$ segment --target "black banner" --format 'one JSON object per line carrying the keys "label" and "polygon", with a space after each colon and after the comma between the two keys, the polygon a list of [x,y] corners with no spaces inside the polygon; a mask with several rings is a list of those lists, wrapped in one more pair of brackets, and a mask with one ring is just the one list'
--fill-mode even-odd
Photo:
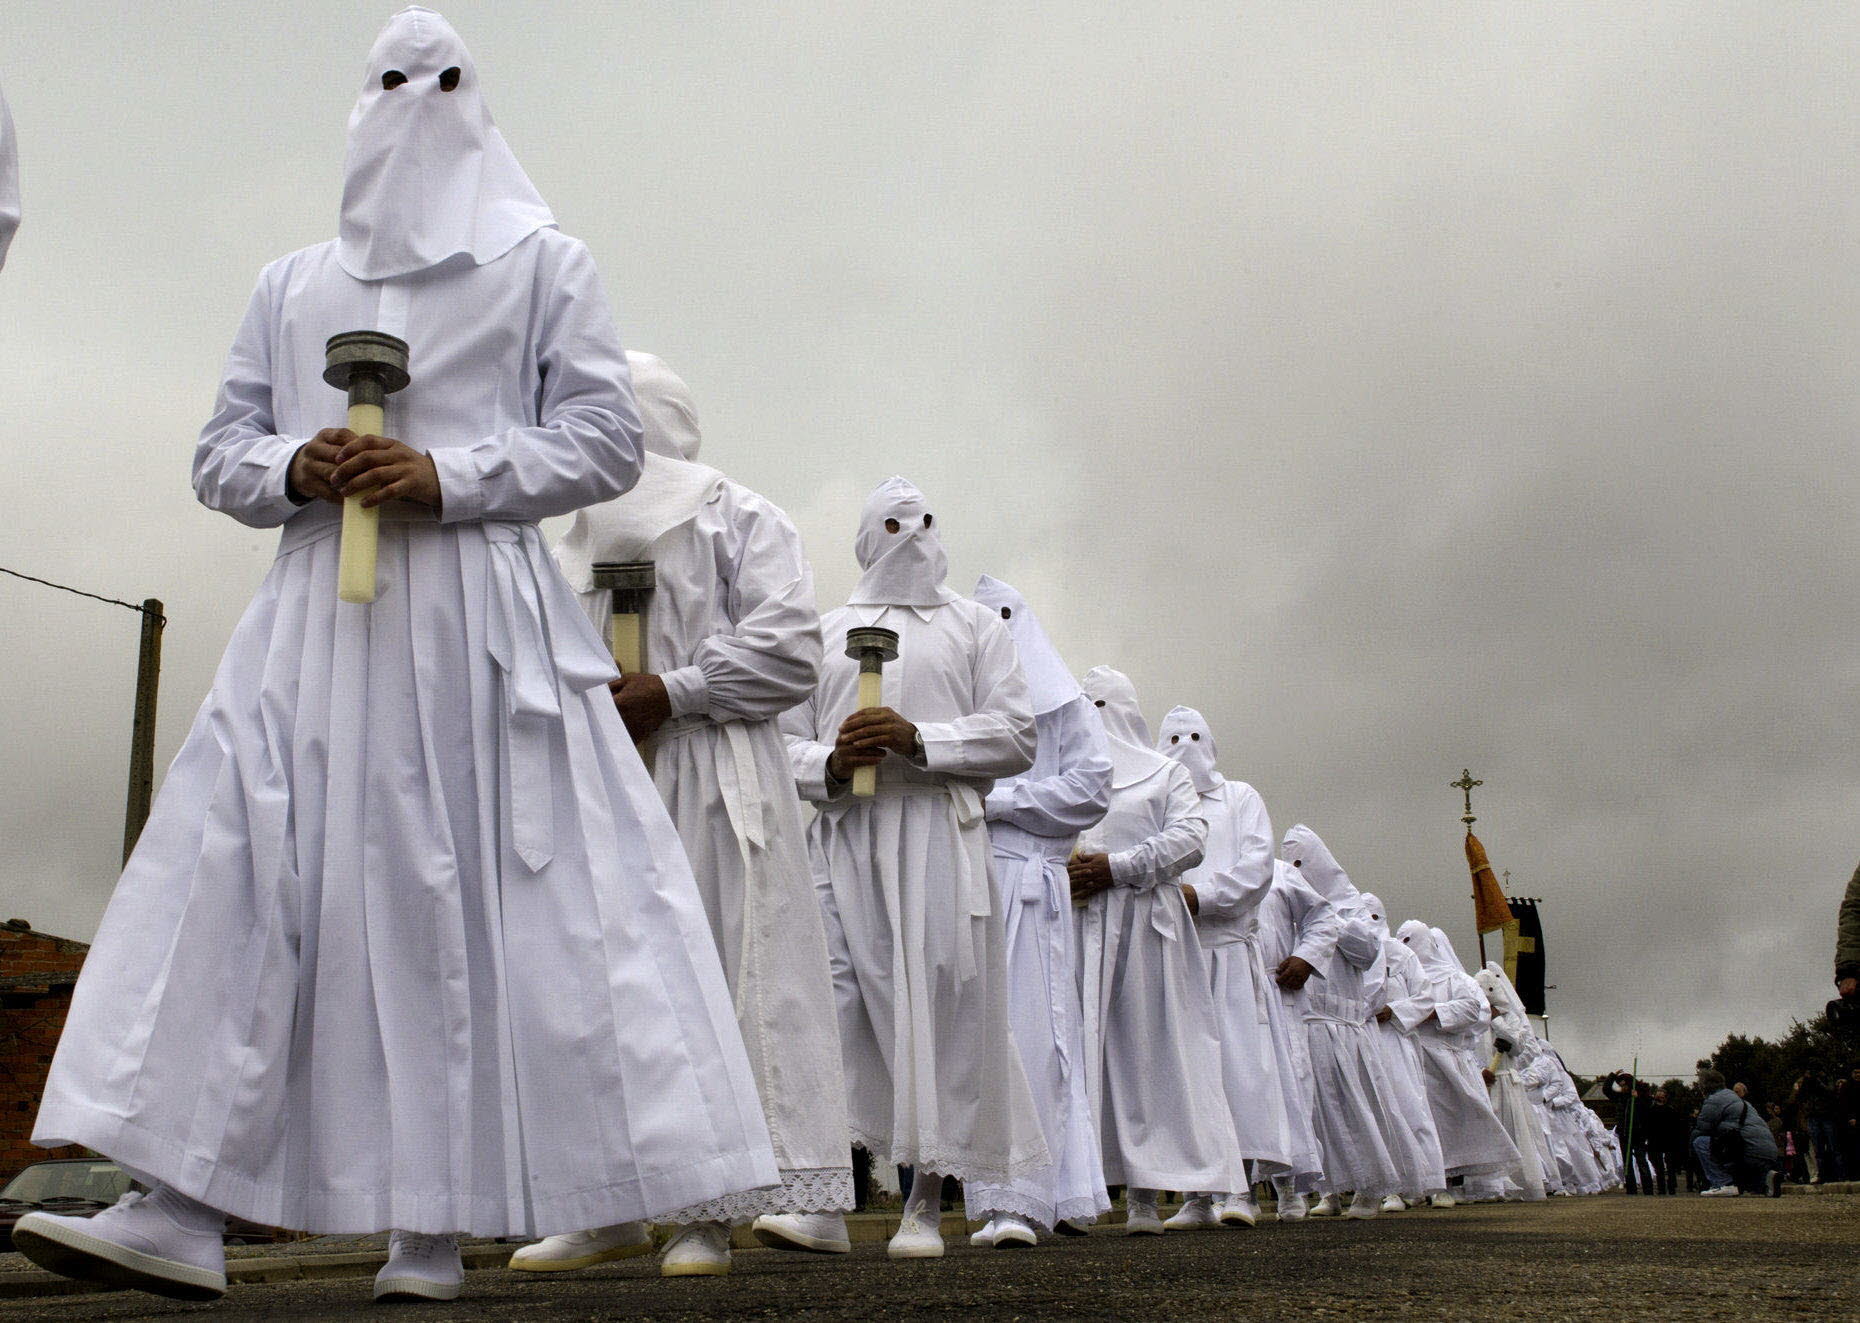
{"label": "black banner", "polygon": [[1515,986],[1525,1008],[1531,1015],[1545,1015],[1546,997],[1546,967],[1543,930],[1537,899],[1508,898],[1508,903],[1519,926]]}

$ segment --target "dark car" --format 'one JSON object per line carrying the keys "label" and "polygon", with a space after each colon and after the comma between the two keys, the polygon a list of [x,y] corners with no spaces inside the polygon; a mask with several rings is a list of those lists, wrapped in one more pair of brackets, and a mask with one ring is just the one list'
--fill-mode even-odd
{"label": "dark car", "polygon": [[132,1178],[111,1160],[99,1159],[51,1160],[35,1164],[16,1174],[0,1191],[0,1232],[10,1237],[12,1227],[25,1212],[40,1211],[63,1215],[90,1215],[108,1207],[132,1188]]}
{"label": "dark car", "polygon": [[[138,1187],[129,1175],[113,1161],[102,1157],[89,1159],[62,1159],[37,1163],[16,1174],[0,1191],[0,1245],[10,1244],[12,1228],[23,1214],[36,1211],[68,1216],[90,1216],[114,1204],[122,1195]],[[228,1222],[226,1237],[231,1242],[264,1243],[280,1238],[277,1230],[232,1217]]]}

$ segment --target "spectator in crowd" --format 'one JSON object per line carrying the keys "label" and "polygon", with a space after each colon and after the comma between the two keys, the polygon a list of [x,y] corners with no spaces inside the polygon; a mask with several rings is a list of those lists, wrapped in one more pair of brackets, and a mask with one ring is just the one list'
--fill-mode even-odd
{"label": "spectator in crowd", "polygon": [[1836,1114],[1839,1137],[1840,1162],[1844,1180],[1860,1178],[1860,1065],[1856,1065],[1849,1071],[1849,1077],[1842,1081]]}
{"label": "spectator in crowd", "polygon": [[1707,1182],[1703,1197],[1736,1197],[1745,1190],[1773,1194],[1780,1191],[1780,1172],[1776,1171],[1777,1153],[1769,1128],[1757,1110],[1725,1084],[1723,1074],[1710,1069],[1699,1072],[1699,1088],[1706,1096],[1694,1126],[1693,1148]]}
{"label": "spectator in crowd", "polygon": [[1625,1190],[1628,1195],[1656,1193],[1648,1155],[1649,1142],[1648,1117],[1651,1101],[1645,1082],[1638,1081],[1627,1071],[1618,1071],[1603,1079],[1603,1093],[1616,1107],[1615,1127],[1622,1149]]}
{"label": "spectator in crowd", "polygon": [[1686,1141],[1684,1119],[1670,1101],[1667,1091],[1662,1088],[1653,1091],[1647,1117],[1649,1154],[1655,1183],[1655,1192],[1662,1195],[1676,1195],[1679,1174],[1686,1164]]}
{"label": "spectator in crowd", "polygon": [[1839,1153],[1839,1141],[1834,1094],[1823,1079],[1811,1071],[1803,1074],[1797,1081],[1792,1092],[1792,1098],[1808,1141],[1804,1146],[1811,1181],[1816,1184],[1842,1179],[1843,1171]]}

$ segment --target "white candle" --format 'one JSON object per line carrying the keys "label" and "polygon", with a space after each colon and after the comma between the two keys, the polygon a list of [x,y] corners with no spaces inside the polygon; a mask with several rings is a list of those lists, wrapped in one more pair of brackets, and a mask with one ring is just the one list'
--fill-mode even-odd
{"label": "white candle", "polygon": [[[357,604],[371,604],[377,596],[376,576],[379,518],[379,508],[363,508],[360,497],[348,497],[344,499],[339,549],[338,593],[341,601]],[[355,403],[348,408],[347,427],[357,435],[383,435],[385,430],[384,410],[379,404]]]}
{"label": "white candle", "polygon": [[[861,711],[882,706],[882,674],[877,671],[860,671],[858,683],[858,699]],[[852,794],[862,797],[874,797],[876,789],[877,765],[857,767],[854,771],[852,781]]]}

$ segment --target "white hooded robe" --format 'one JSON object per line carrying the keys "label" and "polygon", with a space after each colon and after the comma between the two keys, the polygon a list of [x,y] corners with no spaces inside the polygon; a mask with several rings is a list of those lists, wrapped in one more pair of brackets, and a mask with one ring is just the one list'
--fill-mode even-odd
{"label": "white hooded robe", "polygon": [[1130,680],[1102,665],[1087,673],[1083,686],[1105,722],[1113,769],[1111,803],[1105,819],[1080,839],[1080,852],[1108,854],[1114,885],[1088,899],[1077,913],[1078,964],[1090,1087],[1108,1182],[1140,1189],[1229,1192],[1248,1188],[1244,1165],[1221,1077],[1221,1043],[1206,957],[1176,879],[1200,861],[1208,832],[1200,801],[1186,768],[1153,752]]}
{"label": "white hooded robe", "polygon": [[1442,950],[1439,933],[1416,919],[1401,924],[1396,937],[1417,957],[1428,984],[1423,992],[1407,999],[1389,1001],[1397,1020],[1412,1033],[1448,1176],[1471,1177],[1508,1169],[1518,1164],[1518,1152],[1492,1108],[1476,1054],[1481,1029],[1490,1016],[1487,1003],[1470,976],[1464,973],[1450,949]]}
{"label": "white hooded robe", "polygon": [[1193,887],[1197,898],[1196,930],[1205,951],[1222,1046],[1223,1082],[1242,1156],[1256,1165],[1254,1179],[1288,1171],[1292,1165],[1294,1139],[1272,1031],[1272,1016],[1281,998],[1262,955],[1258,918],[1273,878],[1274,836],[1263,798],[1248,784],[1223,778],[1216,767],[1216,745],[1206,719],[1193,708],[1178,706],[1167,713],[1158,727],[1157,751],[1183,765],[1192,778],[1210,829],[1202,861],[1181,875],[1179,881]]}
{"label": "white hooded robe", "polygon": [[1002,1189],[970,1188],[968,1205],[1012,1212],[1046,1229],[1061,1221],[1088,1224],[1110,1207],[1087,1088],[1081,1011],[1076,974],[1067,860],[1080,833],[1101,821],[1110,799],[1111,762],[1104,730],[1090,701],[1064,666],[1030,607],[1014,588],[984,574],[974,592],[975,600],[1000,612],[1014,641],[1034,701],[1038,749],[1032,770],[996,783],[985,803],[999,901],[1006,925],[1012,1030],[1054,1162]]}
{"label": "white hooded robe", "polygon": [[1359,1196],[1377,1199],[1402,1190],[1408,1175],[1393,1139],[1399,1122],[1393,1111],[1394,1090],[1370,1021],[1381,982],[1381,939],[1362,910],[1359,893],[1315,832],[1300,824],[1288,832],[1279,852],[1337,909],[1340,921],[1335,951],[1306,987],[1302,1006],[1315,1088],[1315,1129],[1323,1154],[1325,1188],[1331,1192],[1353,1191]]}
{"label": "white hooded robe", "polygon": [[1278,999],[1269,1012],[1277,1069],[1291,1138],[1290,1170],[1276,1181],[1299,1193],[1314,1193],[1322,1184],[1323,1159],[1315,1128],[1316,1090],[1304,1017],[1310,988],[1322,985],[1322,973],[1334,955],[1342,924],[1334,906],[1311,887],[1291,863],[1275,858],[1271,883],[1259,910],[1258,925],[1262,964],[1271,976],[1286,959],[1297,956],[1316,971],[1302,988],[1287,990],[1274,985]]}
{"label": "white hooded robe", "polygon": [[[773,1154],[707,919],[673,826],[604,688],[614,666],[546,550],[535,521],[626,491],[639,473],[639,431],[624,360],[588,249],[542,222],[497,253],[367,281],[349,273],[340,241],[308,248],[266,267],[231,352],[217,409],[195,451],[194,484],[201,502],[255,528],[282,528],[277,557],[240,623],[113,897],[80,981],[44,1097],[34,1142],[86,1144],[198,1201],[255,1222],[337,1234],[384,1230],[535,1237],[641,1218],[777,1180]],[[285,483],[292,456],[319,429],[344,423],[345,396],[322,381],[326,337],[355,329],[383,329],[410,343],[412,385],[388,400],[389,430],[434,457],[444,508],[385,508],[373,605],[337,601],[338,507],[293,501]],[[374,47],[357,121],[379,97],[427,98],[419,114],[478,123],[477,73],[456,34],[431,12],[413,8],[392,19]],[[454,93],[438,85],[448,67],[463,73]],[[388,69],[409,81],[383,92]]]}
{"label": "white hooded robe", "polygon": [[652,774],[686,849],[719,950],[783,1179],[778,1189],[740,1192],[662,1220],[736,1220],[769,1213],[849,1209],[853,1198],[842,1072],[825,935],[814,896],[801,811],[777,720],[783,711],[808,697],[818,679],[822,647],[811,572],[795,528],[780,508],[696,460],[701,439],[687,386],[656,356],[628,352],[647,453],[641,484],[614,501],[579,511],[555,556],[599,632],[606,634],[613,593],[593,588],[594,563],[651,560],[657,581],[645,615],[644,665],[664,682],[673,714],[650,740]]}
{"label": "white hooded robe", "polygon": [[[866,502],[856,546],[864,574],[850,602],[822,619],[825,654],[817,690],[781,719],[796,785],[818,811],[807,833],[816,891],[825,918],[836,991],[851,1136],[876,1159],[992,1187],[1005,1187],[1052,1161],[1009,1025],[1006,931],[997,902],[983,802],[997,779],[1025,773],[1035,762],[1035,716],[1012,640],[999,614],[944,588],[946,559],[918,489],[895,477],[880,485]],[[889,754],[878,768],[876,796],[861,799],[829,776],[828,763],[841,725],[858,707],[858,664],[845,654],[847,630],[876,625],[899,633],[899,656],[883,669],[882,702],[918,727],[922,757]],[[886,519],[899,521],[899,533],[886,533]],[[972,1215],[1003,1210],[972,1206]]]}
{"label": "white hooded robe", "polygon": [[1380,984],[1370,995],[1370,1003],[1378,1012],[1383,1005],[1391,1006],[1391,1016],[1384,1022],[1372,1011],[1372,1031],[1381,1050],[1393,1092],[1391,1112],[1395,1121],[1390,1134],[1391,1150],[1405,1174],[1400,1193],[1412,1198],[1443,1192],[1446,1187],[1445,1165],[1416,1047],[1401,1015],[1394,1013],[1393,1004],[1426,996],[1427,980],[1414,954],[1391,936],[1381,900],[1372,893],[1361,893],[1362,908],[1382,945]]}
{"label": "white hooded robe", "polygon": [[1469,1189],[1482,1196],[1538,1201],[1546,1198],[1546,1187],[1554,1177],[1554,1164],[1541,1123],[1519,1074],[1526,1035],[1530,1033],[1527,1015],[1502,967],[1491,961],[1473,977],[1492,1007],[1491,1044],[1495,1053],[1491,1069],[1495,1078],[1490,1090],[1494,1110],[1519,1153],[1519,1163],[1511,1169],[1488,1173],[1468,1182]]}

